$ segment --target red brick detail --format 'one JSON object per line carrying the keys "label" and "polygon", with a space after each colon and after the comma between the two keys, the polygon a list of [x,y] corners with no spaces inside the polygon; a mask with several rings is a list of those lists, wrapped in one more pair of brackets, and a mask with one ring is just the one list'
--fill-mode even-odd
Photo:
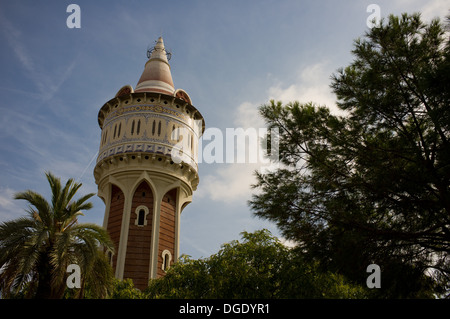
{"label": "red brick detail", "polygon": [[117,256],[119,245],[122,220],[124,205],[124,195],[120,188],[112,184],[111,194],[111,198],[108,218],[107,223],[107,230],[110,236],[115,248],[115,253],[113,256],[113,268],[115,272],[117,261]]}
{"label": "red brick detail", "polygon": [[[129,228],[126,255],[124,273],[124,278],[131,278],[135,286],[136,287],[142,290],[148,286],[150,261],[151,239],[152,235],[153,195],[150,187],[146,182],[142,182],[137,188],[133,196],[129,224]],[[146,217],[147,224],[143,226],[134,225],[138,216],[135,211],[141,205],[146,206],[149,212]]]}
{"label": "red brick detail", "polygon": [[175,242],[175,224],[176,202],[176,189],[173,189],[164,195],[161,204],[160,220],[159,239],[158,260],[157,269],[157,273],[158,277],[164,276],[166,274],[162,269],[162,263],[163,261],[162,254],[164,250],[168,250],[172,256],[172,264],[174,260]]}

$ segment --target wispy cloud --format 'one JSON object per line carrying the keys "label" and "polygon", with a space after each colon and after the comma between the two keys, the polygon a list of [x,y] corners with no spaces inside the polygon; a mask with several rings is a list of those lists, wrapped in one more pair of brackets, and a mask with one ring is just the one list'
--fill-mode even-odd
{"label": "wispy cloud", "polygon": [[[422,18],[425,22],[429,22],[433,19],[438,17],[442,19],[450,13],[450,8],[448,0],[429,0],[425,1],[417,0],[397,0],[394,4],[400,12],[404,12],[408,11],[409,13],[416,12],[420,12]],[[409,10],[404,9],[409,7]]]}
{"label": "wispy cloud", "polygon": [[0,188],[0,209],[10,209],[13,207],[14,207],[13,199],[12,199],[15,192],[12,189],[8,188]]}
{"label": "wispy cloud", "polygon": [[[36,87],[39,99],[44,102],[52,99],[59,90],[61,86],[71,74],[76,64],[75,60],[69,63],[62,75],[57,77],[52,76],[48,70],[45,70],[35,63],[30,48],[26,47],[26,40],[23,36],[21,30],[8,20],[4,13],[0,10],[0,27],[7,41],[7,43],[20,63],[25,76],[31,80]],[[9,90],[21,90],[16,88],[3,88]],[[28,92],[28,94],[36,95],[32,92]]]}
{"label": "wispy cloud", "polygon": [[428,3],[421,8],[422,15],[424,19],[430,20],[434,18],[438,17],[442,19],[450,14],[450,6],[448,1],[446,0],[431,0],[433,1],[428,1]]}
{"label": "wispy cloud", "polygon": [[14,195],[16,191],[8,187],[0,187],[0,222],[7,221],[5,220],[15,219],[25,214],[24,210],[20,202],[14,199]]}

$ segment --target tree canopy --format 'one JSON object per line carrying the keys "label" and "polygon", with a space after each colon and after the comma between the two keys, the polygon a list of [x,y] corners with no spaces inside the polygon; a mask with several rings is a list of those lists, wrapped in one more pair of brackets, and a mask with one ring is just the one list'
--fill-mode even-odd
{"label": "tree canopy", "polygon": [[113,245],[105,229],[95,224],[83,223],[78,223],[78,217],[82,215],[82,211],[90,209],[92,204],[86,201],[95,194],[88,194],[76,199],[73,199],[82,184],[69,179],[63,187],[59,178],[49,173],[45,173],[53,195],[50,202],[38,193],[30,190],[15,194],[16,199],[24,200],[29,203],[28,216],[0,224],[0,289],[2,297],[17,296],[40,298],[62,298],[67,288],[66,281],[68,276],[67,267],[72,264],[79,265],[81,281],[79,289],[75,289],[68,294],[74,297],[82,297],[86,289],[91,297],[105,297],[112,284],[112,270],[101,248],[113,250]]}
{"label": "tree canopy", "polygon": [[165,298],[214,299],[218,298],[225,299],[239,298],[243,299],[264,298],[363,298],[367,296],[367,292],[360,286],[350,284],[343,276],[328,272],[320,272],[316,264],[305,262],[300,255],[292,249],[285,246],[267,230],[260,230],[252,233],[242,232],[242,241],[236,240],[223,245],[220,251],[205,259],[194,260],[184,255],[180,260],[170,268],[164,277],[151,280],[146,294],[148,298]]}
{"label": "tree canopy", "polygon": [[377,263],[381,268],[384,280],[379,295],[386,297],[423,297],[442,293],[450,288],[450,144],[450,41],[444,25],[437,19],[427,24],[422,22],[419,14],[404,14],[400,17],[392,15],[354,42],[353,62],[333,75],[331,86],[337,97],[337,106],[347,114],[343,116],[333,114],[328,107],[314,104],[293,102],[285,104],[273,101],[261,107],[260,112],[270,128],[279,128],[279,151],[281,168],[267,173],[256,173],[257,181],[254,187],[260,191],[249,202],[255,215],[275,222],[287,238],[297,241],[304,254],[332,271],[336,271],[362,283],[366,276],[364,271],[368,264]]}

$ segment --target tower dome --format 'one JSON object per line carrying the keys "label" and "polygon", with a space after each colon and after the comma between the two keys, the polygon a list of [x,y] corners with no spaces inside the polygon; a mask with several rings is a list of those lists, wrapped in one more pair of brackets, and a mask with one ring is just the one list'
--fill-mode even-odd
{"label": "tower dome", "polygon": [[[101,129],[101,138],[98,157],[94,171],[95,180],[98,187],[98,196],[105,202],[104,226],[108,231],[115,246],[115,251],[109,253],[115,276],[120,279],[132,278],[136,287],[145,290],[149,279],[163,276],[169,265],[177,260],[179,252],[180,213],[191,200],[199,182],[197,159],[198,143],[205,126],[203,117],[193,105],[188,94],[182,89],[175,90],[162,38],[158,38],[135,89],[130,85],[123,86],[116,95],[102,106],[98,114],[98,122]],[[172,154],[184,154],[175,159]]]}
{"label": "tower dome", "polygon": [[135,92],[151,92],[162,93],[172,95],[174,94],[174,86],[170,70],[170,66],[168,60],[162,37],[160,37],[151,51],[151,54],[146,64],[143,72],[136,86]]}

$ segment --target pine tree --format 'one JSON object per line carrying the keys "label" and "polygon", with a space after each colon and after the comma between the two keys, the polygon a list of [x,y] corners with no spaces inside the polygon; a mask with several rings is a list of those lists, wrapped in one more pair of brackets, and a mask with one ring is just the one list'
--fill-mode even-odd
{"label": "pine tree", "polygon": [[257,183],[253,186],[262,192],[253,196],[250,205],[256,216],[276,222],[285,237],[297,241],[311,258],[318,259],[325,268],[338,271],[362,283],[367,276],[365,269],[371,263],[380,264],[384,278],[380,295],[391,297],[421,297],[450,288],[450,85],[450,42],[444,26],[438,19],[424,24],[418,14],[404,14],[400,17],[391,16],[354,43],[354,62],[333,75],[331,86],[336,94],[338,107],[346,112],[346,116],[333,115],[327,107],[308,104],[272,102],[261,107],[260,112],[270,127],[277,127],[280,133],[279,142],[281,168],[274,172],[257,175]]}

